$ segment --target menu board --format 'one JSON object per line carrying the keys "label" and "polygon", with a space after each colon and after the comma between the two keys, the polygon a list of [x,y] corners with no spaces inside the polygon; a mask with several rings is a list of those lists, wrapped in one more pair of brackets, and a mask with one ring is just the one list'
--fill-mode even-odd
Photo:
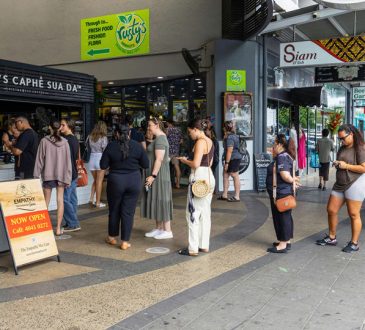
{"label": "menu board", "polygon": [[0,199],[2,215],[4,222],[16,273],[17,273],[17,267],[54,256],[58,256],[58,250],[56,244],[50,219],[45,201],[41,184],[40,179],[33,179],[31,180],[23,180],[0,183]]}
{"label": "menu board", "polygon": [[257,191],[266,191],[266,186],[267,168],[270,164],[272,161],[272,155],[268,153],[257,153],[259,154],[255,154],[255,159],[256,179],[256,185]]}

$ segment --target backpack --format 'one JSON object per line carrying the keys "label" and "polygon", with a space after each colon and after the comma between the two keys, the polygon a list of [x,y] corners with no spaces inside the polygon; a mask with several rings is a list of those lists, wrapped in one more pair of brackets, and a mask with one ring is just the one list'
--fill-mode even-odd
{"label": "backpack", "polygon": [[239,141],[238,150],[242,157],[243,156],[246,154],[247,149],[247,145],[246,141],[243,137],[239,136]]}

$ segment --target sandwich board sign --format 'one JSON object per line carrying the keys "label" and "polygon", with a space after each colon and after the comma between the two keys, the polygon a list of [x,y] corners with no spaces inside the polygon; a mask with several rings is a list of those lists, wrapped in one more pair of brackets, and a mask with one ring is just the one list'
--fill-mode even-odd
{"label": "sandwich board sign", "polygon": [[13,261],[15,273],[18,274],[18,267],[56,256],[59,262],[60,260],[59,255],[47,207],[45,201],[40,180],[37,179],[0,182],[0,200],[2,221],[4,222],[6,234],[8,241]]}

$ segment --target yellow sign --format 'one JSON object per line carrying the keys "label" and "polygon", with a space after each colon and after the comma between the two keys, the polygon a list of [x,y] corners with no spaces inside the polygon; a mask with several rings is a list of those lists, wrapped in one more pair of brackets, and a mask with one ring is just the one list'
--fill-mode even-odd
{"label": "yellow sign", "polygon": [[0,202],[5,225],[15,266],[16,267],[54,256],[58,256],[58,251],[55,240],[51,223],[45,201],[41,184],[39,179],[23,180],[7,182],[0,182]]}
{"label": "yellow sign", "polygon": [[81,20],[81,60],[94,60],[108,58],[139,55],[149,53],[150,35],[149,9],[140,10],[92,18],[88,18]]}

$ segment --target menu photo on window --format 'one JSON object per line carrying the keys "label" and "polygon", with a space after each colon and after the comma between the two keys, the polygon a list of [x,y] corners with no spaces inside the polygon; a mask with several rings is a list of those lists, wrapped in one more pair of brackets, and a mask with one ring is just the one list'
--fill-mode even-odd
{"label": "menu photo on window", "polygon": [[253,135],[252,96],[253,95],[249,93],[237,92],[228,92],[223,94],[223,101],[224,121],[233,121],[236,129],[236,134],[241,135],[247,137],[252,137]]}

